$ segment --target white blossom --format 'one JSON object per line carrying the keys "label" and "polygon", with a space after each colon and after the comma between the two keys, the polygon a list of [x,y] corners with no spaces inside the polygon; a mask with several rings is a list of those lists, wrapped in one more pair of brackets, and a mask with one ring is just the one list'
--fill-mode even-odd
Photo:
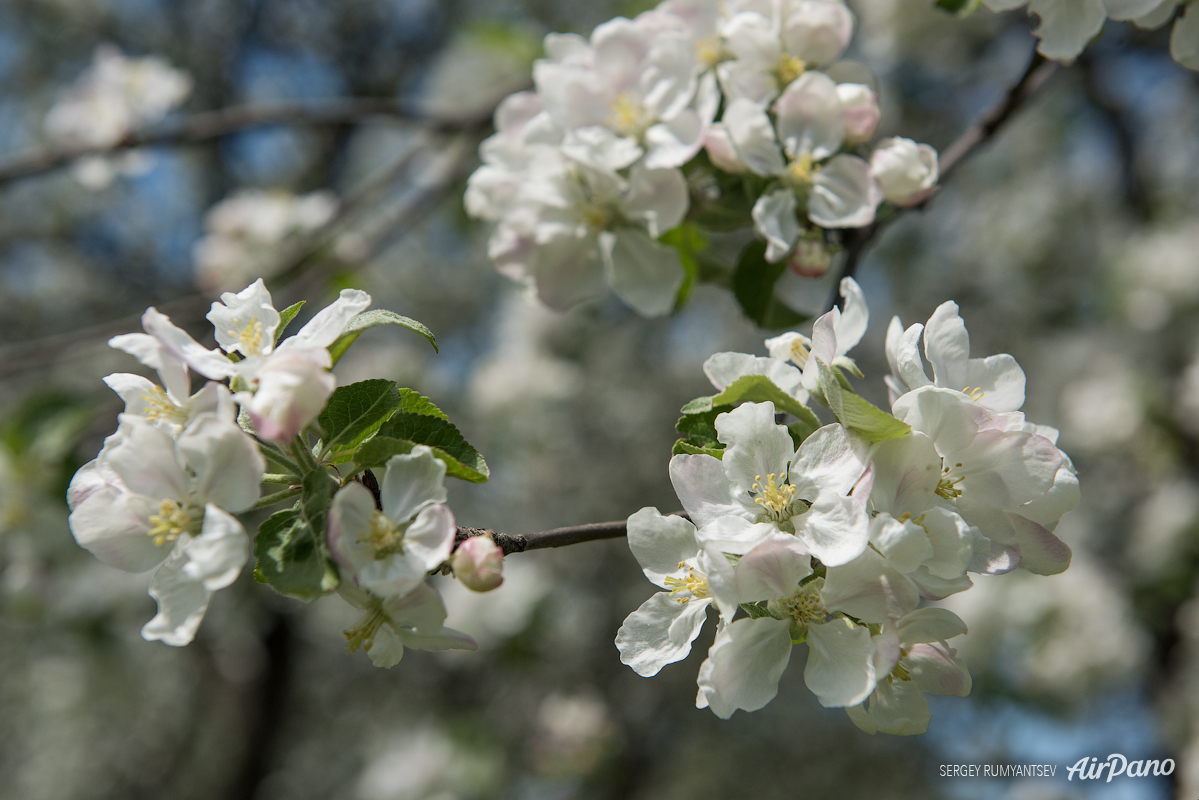
{"label": "white blossom", "polygon": [[388,462],[380,485],[382,509],[377,511],[372,493],[360,483],[352,482],[340,489],[334,497],[329,512],[328,542],[331,553],[357,585],[379,597],[402,596],[423,584],[428,574],[447,560],[454,546],[456,527],[453,515],[447,505],[444,483],[446,466],[426,445],[417,445],[409,454],[393,456]]}
{"label": "white blossom", "polygon": [[489,536],[472,536],[458,546],[454,551],[450,564],[454,574],[464,586],[476,592],[488,592],[498,588],[503,584],[503,551]]}
{"label": "white blossom", "polygon": [[134,573],[159,566],[151,581],[150,594],[158,601],[159,613],[142,629],[143,638],[184,646],[193,639],[213,592],[235,581],[249,553],[249,540],[241,524],[231,515],[248,509],[258,498],[265,462],[253,440],[235,425],[210,413],[196,417],[177,438],[141,417],[122,414],[117,432],[108,439],[96,460],[78,470],[67,496],[72,508],[69,525],[77,541],[106,564]]}
{"label": "white blossom", "polygon": [[937,153],[931,146],[901,137],[893,137],[881,141],[871,155],[870,165],[874,175],[881,186],[886,199],[902,207],[915,205],[925,200],[932,193],[938,178],[938,166]]}
{"label": "white blossom", "polygon": [[469,636],[444,625],[446,614],[445,607],[438,592],[427,584],[421,584],[406,594],[380,597],[344,582],[337,591],[347,602],[365,612],[358,621],[344,632],[351,653],[363,648],[376,667],[390,668],[401,660],[405,648],[436,652],[448,650],[477,650],[477,645]]}

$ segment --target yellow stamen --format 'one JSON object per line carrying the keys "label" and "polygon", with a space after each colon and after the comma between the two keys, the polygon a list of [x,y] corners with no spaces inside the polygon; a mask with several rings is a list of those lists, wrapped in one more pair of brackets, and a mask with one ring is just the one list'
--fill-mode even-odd
{"label": "yellow stamen", "polygon": [[367,544],[373,551],[375,559],[381,559],[397,553],[402,553],[404,548],[403,539],[408,525],[398,525],[381,512],[375,511],[368,530],[359,536],[359,542]]}
{"label": "yellow stamen", "polygon": [[963,387],[962,391],[973,400],[977,402],[981,400],[985,395],[985,391],[980,388]]}
{"label": "yellow stamen", "polygon": [[149,517],[151,527],[147,532],[156,546],[161,546],[168,542],[173,542],[186,533],[198,533],[202,525],[204,510],[200,508],[182,505],[171,499],[165,499],[160,503],[159,514]]}
{"label": "yellow stamen", "polygon": [[187,421],[187,412],[181,407],[177,405],[170,398],[162,387],[154,386],[141,396],[146,403],[146,407],[143,413],[146,418],[152,422],[162,420],[182,424]]}
{"label": "yellow stamen", "polygon": [[600,206],[592,205],[581,207],[579,216],[581,221],[590,228],[597,230],[605,230],[610,227],[612,220],[612,215],[609,210]]}
{"label": "yellow stamen", "polygon": [[726,53],[717,35],[711,35],[700,39],[695,42],[694,47],[697,61],[706,68],[712,68],[726,59]]}
{"label": "yellow stamen", "polygon": [[812,164],[812,156],[808,153],[804,153],[789,164],[784,178],[793,188],[802,189],[810,185],[814,174],[820,168]]}
{"label": "yellow stamen", "polygon": [[264,326],[254,316],[244,327],[237,327],[232,330],[227,331],[228,335],[237,338],[240,352],[244,355],[253,355],[261,353],[265,336]]}
{"label": "yellow stamen", "polygon": [[803,338],[798,337],[791,343],[790,358],[795,364],[801,368],[805,368],[810,351],[807,341]]}
{"label": "yellow stamen", "polygon": [[784,53],[780,56],[776,71],[780,86],[785,87],[802,75],[806,69],[804,61],[788,53]]}
{"label": "yellow stamen", "polygon": [[821,624],[825,622],[828,613],[820,595],[819,589],[810,584],[797,591],[795,595],[789,599],[779,601],[782,611],[793,618],[802,625]]}
{"label": "yellow stamen", "polygon": [[[936,494],[947,500],[953,500],[959,497],[963,494],[963,490],[957,488],[957,486],[964,478],[964,476],[950,477],[952,468],[947,466],[943,470],[943,477],[935,490]],[[955,468],[962,468],[962,463],[958,462]]]}
{"label": "yellow stamen", "polygon": [[349,628],[342,632],[347,641],[347,653],[353,653],[363,647],[369,650],[375,636],[382,625],[387,619],[381,609],[377,609],[370,612]]}
{"label": "yellow stamen", "polygon": [[610,108],[610,113],[607,122],[608,127],[621,136],[640,138],[650,126],[645,104],[633,93],[625,92],[616,97]]}
{"label": "yellow stamen", "polygon": [[[751,488],[751,493],[759,495],[754,498],[754,502],[762,507],[773,520],[780,521],[790,516],[789,510],[795,497],[795,486],[785,482],[785,475],[771,473],[766,476],[766,482],[763,486],[761,475],[755,476],[755,482]],[[777,483],[780,480],[784,481],[781,486]]]}
{"label": "yellow stamen", "polygon": [[678,604],[686,604],[691,598],[704,599],[710,597],[710,591],[705,575],[688,566],[681,560],[677,565],[680,570],[687,569],[687,574],[682,578],[668,577],[664,581],[672,597],[680,595],[674,599]]}

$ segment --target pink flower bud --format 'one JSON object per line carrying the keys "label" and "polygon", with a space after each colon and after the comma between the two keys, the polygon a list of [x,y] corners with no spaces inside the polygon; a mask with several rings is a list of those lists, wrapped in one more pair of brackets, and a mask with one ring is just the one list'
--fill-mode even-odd
{"label": "pink flower bud", "polygon": [[831,263],[831,257],[826,247],[820,242],[809,239],[800,239],[792,252],[787,264],[793,272],[802,277],[817,278],[827,273]]}
{"label": "pink flower bud", "polygon": [[847,83],[837,85],[837,93],[843,108],[845,123],[845,139],[847,144],[854,145],[869,141],[874,134],[880,120],[880,111],[875,93],[866,85]]}
{"label": "pink flower bud", "polygon": [[451,557],[450,563],[456,577],[468,588],[477,592],[486,592],[497,588],[503,583],[502,570],[503,552],[488,535],[472,537],[461,543]]}

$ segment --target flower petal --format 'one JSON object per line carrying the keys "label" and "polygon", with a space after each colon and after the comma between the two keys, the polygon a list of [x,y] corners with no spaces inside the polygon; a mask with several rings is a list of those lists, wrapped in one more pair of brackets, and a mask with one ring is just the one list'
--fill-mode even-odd
{"label": "flower petal", "polygon": [[229,586],[237,579],[249,556],[249,539],[242,524],[234,517],[210,502],[206,507],[200,535],[185,542],[181,548],[188,558],[182,568],[187,577],[200,582],[207,591],[211,592]]}
{"label": "flower petal", "polygon": [[601,236],[600,243],[612,287],[620,297],[641,315],[649,317],[665,315],[674,308],[678,292],[684,280],[684,272],[677,249],[660,243],[638,228],[624,227],[615,233]]}
{"label": "flower petal", "polygon": [[669,472],[672,484],[682,505],[697,528],[702,528],[720,518],[744,513],[743,507],[733,499],[730,483],[721,460],[708,455],[697,454],[693,455],[682,454],[673,456],[669,464]]}
{"label": "flower petal", "polygon": [[679,602],[667,592],[657,592],[627,617],[617,634],[615,642],[621,654],[621,662],[629,666],[641,676],[649,677],[658,673],[664,665],[683,660],[690,652],[692,643],[702,628],[710,601],[690,599],[686,602]]}
{"label": "flower petal", "polygon": [[755,483],[773,474],[780,485],[786,479],[788,464],[795,452],[794,444],[785,426],[775,423],[775,408],[772,402],[742,404],[732,411],[720,414],[715,421],[718,438],[726,447],[723,458],[723,465],[729,481],[734,487],[734,496],[747,510],[754,511],[757,507],[750,493]]}
{"label": "flower petal", "polygon": [[742,619],[728,625],[718,634],[699,673],[698,684],[712,711],[720,718],[727,719],[738,709],[753,711],[763,707],[775,697],[779,680],[789,661],[792,648],[790,622],[764,617],[757,619]]}
{"label": "flower petal", "polygon": [[736,594],[739,602],[752,602],[777,599],[792,596],[801,580],[812,572],[810,553],[796,537],[780,533],[773,533],[740,559],[734,569]]}
{"label": "flower petal", "polygon": [[815,224],[828,228],[840,228],[863,227],[874,221],[876,209],[883,200],[882,190],[872,173],[869,164],[857,156],[839,154],[828,161],[814,176],[808,203],[808,217]]}
{"label": "flower petal", "polygon": [[203,583],[187,575],[184,569],[189,560],[182,549],[177,549],[155,573],[148,593],[158,602],[158,613],[142,629],[142,637],[148,641],[161,641],[172,646],[184,646],[192,641],[206,611],[212,592],[204,587]]}
{"label": "flower petal", "polygon": [[237,513],[248,508],[259,499],[262,476],[266,471],[265,460],[254,440],[235,424],[219,418],[214,414],[204,414],[191,423],[178,438],[176,446],[184,465],[192,475],[192,491],[206,502],[214,503],[226,511]]}
{"label": "flower petal", "polygon": [[824,588],[821,593],[821,599],[830,611],[841,611],[866,622],[881,623],[887,620],[900,618],[915,608],[919,601],[919,593],[909,579],[889,564],[882,556],[867,548],[859,557],[847,564],[828,568]]}
{"label": "flower petal", "polygon": [[436,458],[430,448],[424,445],[417,445],[409,454],[393,456],[388,462],[381,486],[381,496],[384,513],[392,520],[398,523],[409,520],[425,505],[431,503],[444,503],[447,497],[444,481],[446,470],[445,463]]}
{"label": "flower petal", "polygon": [[876,677],[873,661],[875,650],[868,628],[840,619],[833,619],[826,623],[809,627],[807,637],[809,652],[804,675],[806,684],[824,707],[854,706],[862,702],[875,689]]}
{"label": "flower petal", "polygon": [[794,246],[800,235],[800,229],[797,215],[798,209],[798,201],[793,191],[787,188],[779,188],[772,192],[760,196],[753,206],[751,214],[754,224],[755,232],[767,241],[766,260],[771,263],[776,263],[784,259]]}
{"label": "flower petal", "polygon": [[666,587],[665,578],[679,575],[681,562],[697,557],[701,549],[696,539],[696,528],[690,521],[678,515],[662,516],[656,508],[646,507],[631,515],[627,522],[627,538],[630,549],[650,581],[660,587]]}

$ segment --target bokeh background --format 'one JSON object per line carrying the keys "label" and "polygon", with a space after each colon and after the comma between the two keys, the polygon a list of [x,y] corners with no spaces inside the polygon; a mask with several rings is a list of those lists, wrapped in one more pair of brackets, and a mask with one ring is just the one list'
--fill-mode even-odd
{"label": "bokeh background", "polygon": [[[422,319],[438,334],[441,353],[405,331],[370,331],[337,368],[342,381],[388,376],[431,396],[488,458],[494,477],[483,486],[454,483],[449,497],[461,523],[515,533],[624,517],[645,505],[677,509],[666,471],[679,406],[710,391],[700,364],[720,349],[764,353],[762,338],[724,289],[701,286],[686,309],[668,319],[640,320],[611,296],[560,315],[539,307],[488,266],[485,226],[466,220],[460,198],[491,108],[505,93],[524,87],[546,31],[580,31],[650,5],[632,0],[6,0],[0,4],[0,163],[48,142],[45,117],[106,43],[132,56],[156,55],[190,75],[194,88],[179,115],[238,104],[349,96],[394,97],[414,112],[466,124],[440,133],[390,114],[341,125],[264,127],[196,144],[148,148],[127,172],[102,182],[65,168],[0,185],[0,798],[357,798],[361,800],[789,797],[1192,798],[1199,795],[1199,80],[1169,58],[1165,37],[1114,23],[952,178],[924,212],[906,215],[870,248],[857,274],[871,306],[871,329],[854,354],[868,375],[862,393],[883,403],[882,335],[892,313],[917,323],[948,298],[960,303],[977,353],[1012,352],[1027,372],[1029,418],[1058,427],[1082,478],[1083,502],[1057,530],[1076,555],[1064,575],[991,577],[949,603],[972,629],[960,647],[975,679],[970,698],[934,698],[931,732],[915,738],[868,737],[802,687],[802,647],[768,708],[724,722],[693,708],[695,676],[711,631],[688,659],[647,681],[620,664],[612,640],[621,621],[653,591],[621,540],[509,557],[504,587],[485,596],[442,583],[452,624],[477,636],[478,653],[409,653],[393,670],[376,670],[362,653],[346,656],[341,631],[355,616],[336,596],[308,605],[276,596],[247,574],[216,597],[195,644],[182,650],[142,641],[137,632],[154,609],[145,578],[105,568],[72,542],[62,493],[73,469],[94,455],[121,407],[99,378],[139,367],[104,343],[153,303],[200,337],[213,292],[271,273],[278,300],[329,300],[342,285],[365,288],[380,306]],[[1024,12],[956,19],[924,0],[851,0],[859,26],[848,54],[877,75],[884,129],[944,148],[1020,76],[1034,44]],[[285,205],[307,197],[307,222],[275,226],[281,243],[222,261],[217,237],[236,237],[238,214],[205,215],[215,203],[252,188]],[[1110,753],[1177,760],[1174,776],[1094,784],[1063,779],[1069,763]],[[1056,763],[1056,779],[942,779],[940,764]],[[819,312],[832,283],[786,277],[781,291],[797,306]]]}

